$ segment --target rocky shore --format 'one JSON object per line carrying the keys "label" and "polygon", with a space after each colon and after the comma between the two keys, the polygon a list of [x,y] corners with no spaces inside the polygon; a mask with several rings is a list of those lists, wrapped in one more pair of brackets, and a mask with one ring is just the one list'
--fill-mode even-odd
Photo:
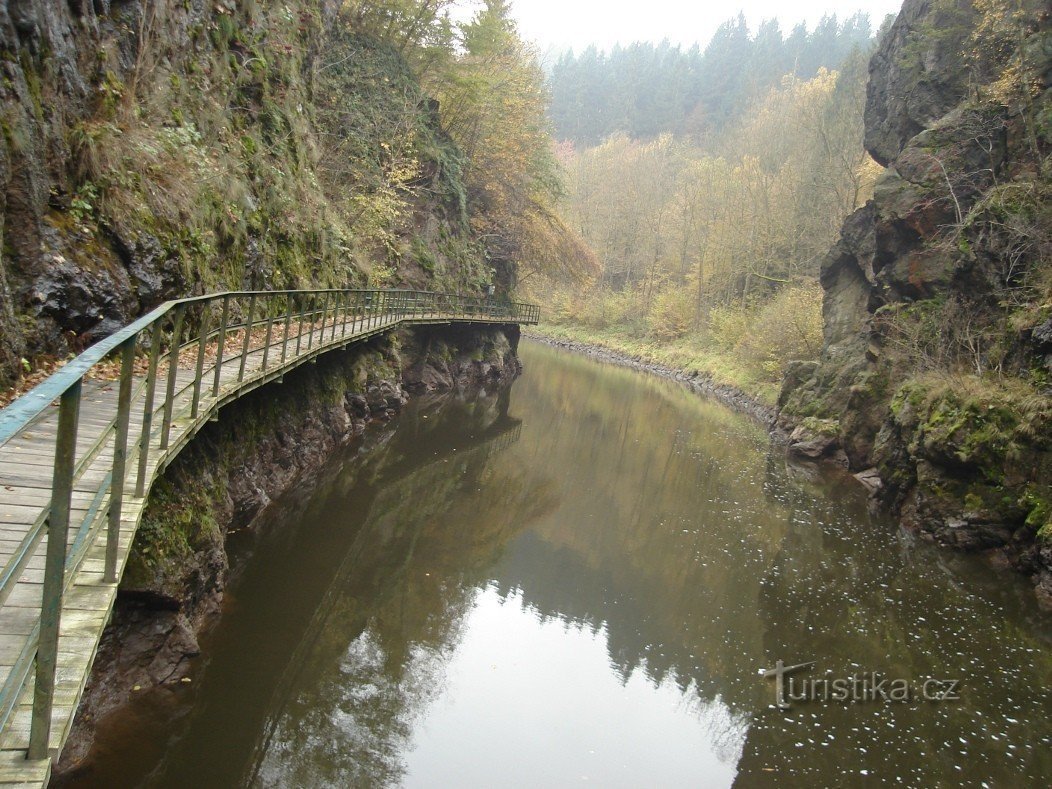
{"label": "rocky shore", "polygon": [[[681,382],[697,393],[712,397],[754,418],[769,428],[773,428],[777,415],[775,410],[739,389],[730,385],[717,383],[706,376],[694,373],[688,374],[683,371],[617,352],[605,347],[583,342],[551,338],[534,330],[524,334],[528,339],[554,347],[566,349],[603,361],[650,373]],[[780,431],[771,434],[780,440],[786,438]]]}

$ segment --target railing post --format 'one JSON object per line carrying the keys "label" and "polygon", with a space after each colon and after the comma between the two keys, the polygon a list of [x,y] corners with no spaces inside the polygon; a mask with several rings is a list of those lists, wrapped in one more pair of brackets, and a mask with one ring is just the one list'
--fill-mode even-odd
{"label": "railing post", "polygon": [[217,352],[213,388],[213,398],[218,398],[221,385],[221,377],[225,344],[229,321],[230,303],[230,296],[224,296],[222,310],[221,323],[217,340]]}
{"label": "railing post", "polygon": [[169,351],[168,376],[166,382],[161,441],[159,448],[163,450],[168,449],[173,415],[175,389],[177,380],[180,345],[183,323],[185,316],[185,305],[180,304],[176,309],[176,313],[171,344]]}
{"label": "railing post", "polygon": [[154,323],[152,336],[143,413],[142,430],[140,438],[140,451],[138,461],[138,472],[136,486],[136,496],[140,498],[144,495],[153,417],[156,386],[157,369],[160,355],[161,333],[161,319]]}
{"label": "railing post", "polygon": [[262,363],[262,368],[265,373],[267,367],[272,339],[273,319],[271,312],[271,305],[273,301],[273,296],[266,296],[264,299],[265,309],[267,316],[265,339],[265,344]]}
{"label": "railing post", "polygon": [[238,378],[238,383],[243,382],[245,374],[248,355],[251,340],[251,336],[254,323],[254,319],[256,300],[256,294],[254,293],[250,296],[249,305],[249,310],[245,330],[245,335],[242,348]]}
{"label": "railing post", "polygon": [[294,301],[293,296],[290,292],[286,297],[286,305],[287,309],[285,319],[282,346],[281,363],[283,367],[286,362],[287,358],[288,343],[290,336],[291,319],[294,306]]}
{"label": "railing post", "polygon": [[118,398],[118,406],[115,427],[114,451],[109,508],[104,581],[108,583],[116,583],[119,535],[126,478],[127,447],[130,419],[133,371],[138,337],[136,334],[121,346],[121,368]]}
{"label": "railing post", "polygon": [[34,760],[48,758],[50,733],[56,677],[62,603],[65,584],[65,571],[82,381],[79,380],[61,395],[50,514],[49,518],[37,659],[28,758]]}
{"label": "railing post", "polygon": [[[298,313],[298,327],[295,352],[296,356],[300,356],[303,333],[303,326],[304,322],[305,308],[301,308]],[[302,298],[301,303],[302,305]]]}
{"label": "railing post", "polygon": [[311,351],[313,347],[314,335],[315,330],[314,325],[316,318],[316,314],[317,294],[311,294],[310,303],[310,321],[308,327],[308,332],[307,352]]}
{"label": "railing post", "polygon": [[208,338],[208,322],[209,304],[206,302],[201,311],[198,349],[191,413],[191,418],[196,419],[198,415],[200,402],[204,370],[205,351]]}
{"label": "railing post", "polygon": [[325,343],[325,333],[327,314],[330,298],[330,294],[326,291],[321,310],[321,326],[319,332],[319,337],[318,341],[319,347]]}

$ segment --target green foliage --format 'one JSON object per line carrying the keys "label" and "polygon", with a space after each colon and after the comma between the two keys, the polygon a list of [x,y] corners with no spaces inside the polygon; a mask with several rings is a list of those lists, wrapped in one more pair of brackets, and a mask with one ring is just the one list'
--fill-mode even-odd
{"label": "green foliage", "polygon": [[912,377],[898,389],[892,400],[891,411],[897,422],[913,436],[912,452],[952,467],[969,467],[981,473],[990,483],[999,484],[1003,481],[1007,467],[1024,453],[1039,451],[1052,424],[1052,402],[1024,384],[1007,380],[987,380],[974,376],[931,374]]}
{"label": "green foliage", "polygon": [[221,479],[214,480],[215,486],[194,485],[188,489],[163,476],[151,489],[149,503],[135,537],[135,542],[124,577],[125,586],[133,588],[156,588],[179,599],[182,589],[168,587],[171,582],[178,583],[178,577],[196,564],[195,554],[221,539],[221,530],[215,518],[214,508],[226,493]]}
{"label": "green foliage", "polygon": [[90,182],[85,182],[78,187],[77,191],[71,199],[69,212],[74,221],[80,224],[93,218],[95,210],[95,203],[99,197],[98,189]]}

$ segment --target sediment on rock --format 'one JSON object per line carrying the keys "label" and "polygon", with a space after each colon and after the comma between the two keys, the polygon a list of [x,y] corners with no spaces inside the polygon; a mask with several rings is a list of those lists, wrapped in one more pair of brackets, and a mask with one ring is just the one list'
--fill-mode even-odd
{"label": "sediment on rock", "polygon": [[96,722],[126,704],[134,692],[164,694],[188,676],[200,651],[197,636],[220,616],[224,591],[233,570],[227,548],[228,534],[256,526],[276,508],[309,497],[334,455],[341,452],[365,453],[384,437],[383,424],[390,421],[413,395],[455,391],[467,396],[508,385],[522,371],[517,356],[518,326],[496,329],[425,327],[401,331],[332,353],[286,376],[284,384],[265,387],[228,406],[173,462],[153,487],[120,589],[113,619],[107,627],[71,734],[55,773],[72,776],[90,751]]}

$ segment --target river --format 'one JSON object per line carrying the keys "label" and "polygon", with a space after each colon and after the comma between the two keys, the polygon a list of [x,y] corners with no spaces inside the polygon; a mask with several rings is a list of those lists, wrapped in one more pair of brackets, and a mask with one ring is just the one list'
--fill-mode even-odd
{"label": "river", "polygon": [[[237,536],[233,550],[251,555],[231,584],[222,621],[206,638],[194,681],[165,693],[150,693],[104,723],[91,770],[76,785],[194,787],[269,786],[610,787],[1046,785],[1052,780],[1052,620],[1037,610],[1026,582],[972,558],[934,550],[868,512],[863,489],[845,475],[790,465],[756,423],[671,382],[524,341],[525,374],[507,392],[470,401],[416,400],[397,418],[397,428],[368,452],[337,459],[311,496],[294,498],[260,531]],[[794,696],[813,695],[776,708],[776,683],[759,675],[778,661],[816,664],[793,675]],[[908,681],[910,701],[894,695]],[[847,699],[829,692],[848,686]]]}

